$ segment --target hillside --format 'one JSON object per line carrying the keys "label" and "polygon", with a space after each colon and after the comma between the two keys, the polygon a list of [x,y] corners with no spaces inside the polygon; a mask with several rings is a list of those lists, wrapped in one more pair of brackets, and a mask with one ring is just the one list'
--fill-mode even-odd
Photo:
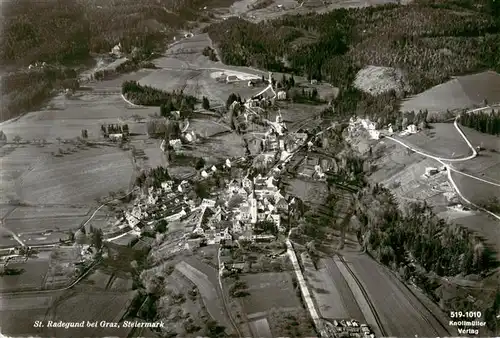
{"label": "hillside", "polygon": [[485,2],[478,2],[474,5],[467,1],[420,1],[404,6],[390,5],[352,9],[338,9],[329,13],[288,16],[275,20],[257,24],[234,18],[210,26],[207,30],[219,49],[222,61],[229,64],[253,66],[280,72],[289,72],[306,76],[311,79],[324,80],[341,89],[337,112],[350,112],[359,110],[359,104],[371,100],[370,95],[366,95],[351,87],[358,71],[365,66],[391,67],[402,71],[409,83],[405,93],[380,99],[385,103],[421,92],[454,76],[490,69],[496,70],[499,66],[500,24],[494,15],[495,10]]}

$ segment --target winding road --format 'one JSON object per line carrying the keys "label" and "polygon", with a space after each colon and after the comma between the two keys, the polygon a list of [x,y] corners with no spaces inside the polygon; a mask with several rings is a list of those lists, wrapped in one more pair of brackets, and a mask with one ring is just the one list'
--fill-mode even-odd
{"label": "winding road", "polygon": [[[467,144],[473,153],[466,157],[455,159],[445,158],[436,156],[426,153],[391,136],[385,136],[385,138],[393,141],[418,154],[428,158],[433,159],[438,162],[446,168],[448,179],[455,191],[463,201],[499,220],[500,220],[500,216],[468,200],[461,192],[452,177],[452,172],[480,181],[484,183],[500,187],[500,184],[483,179],[460,171],[456,169],[450,164],[445,162],[462,162],[474,159],[477,155],[477,152],[465,135],[458,124],[459,115],[454,121],[454,125],[458,132]],[[489,106],[468,111],[466,114],[472,113],[483,110],[490,109],[492,108]]]}

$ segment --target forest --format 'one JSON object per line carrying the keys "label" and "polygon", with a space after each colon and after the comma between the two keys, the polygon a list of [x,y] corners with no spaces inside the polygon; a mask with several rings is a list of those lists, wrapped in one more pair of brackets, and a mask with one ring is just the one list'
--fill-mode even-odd
{"label": "forest", "polygon": [[[185,0],[173,2],[169,0],[147,0],[139,2],[130,0],[117,0],[110,2],[96,2],[89,0],[46,0],[42,1],[22,0],[2,2],[2,37],[0,41],[0,66],[7,67],[9,73],[2,77],[1,96],[4,104],[1,119],[5,120],[36,108],[43,104],[57,90],[73,87],[60,82],[78,83],[76,73],[85,68],[91,67],[95,54],[108,53],[114,45],[121,41],[122,49],[127,55],[136,47],[145,58],[155,51],[163,52],[166,41],[174,36],[178,29],[189,28],[189,20],[201,19],[207,15],[199,12],[201,0]],[[27,65],[44,62],[58,68],[64,77],[53,80],[44,76],[44,71],[36,70],[30,71],[24,70]],[[137,68],[137,62],[131,62],[123,68]],[[214,3],[224,0],[210,0]],[[117,72],[126,71],[118,68]],[[106,75],[98,73],[97,77]],[[30,85],[24,86],[28,80]]]}
{"label": "forest", "polygon": [[198,100],[193,96],[184,94],[182,91],[178,91],[168,92],[148,86],[143,86],[135,81],[125,81],[122,85],[122,94],[128,99],[135,104],[147,106],[160,106],[161,115],[165,115],[173,110],[179,110],[181,113],[187,111],[192,112]]}
{"label": "forest", "polygon": [[480,132],[489,134],[494,135],[500,135],[500,112],[492,110],[491,112],[486,112],[482,111],[471,113],[465,113],[460,115],[458,121],[461,125],[472,128]]}
{"label": "forest", "polygon": [[326,81],[340,89],[340,94],[335,103],[336,112],[351,113],[368,109],[374,111],[381,108],[386,112],[382,116],[397,112],[402,97],[392,93],[376,97],[361,92],[351,86],[357,72],[366,65],[384,66],[403,69],[410,85],[404,96],[415,94],[447,80],[452,76],[480,71],[487,69],[500,70],[500,21],[496,15],[498,4],[492,0],[471,2],[466,0],[449,1],[441,0],[418,0],[408,6],[388,5],[355,9],[338,9],[325,14],[287,15],[278,19],[256,24],[235,18],[211,25],[206,30],[218,46],[222,61],[228,64],[264,68],[272,71],[290,73],[321,81]]}

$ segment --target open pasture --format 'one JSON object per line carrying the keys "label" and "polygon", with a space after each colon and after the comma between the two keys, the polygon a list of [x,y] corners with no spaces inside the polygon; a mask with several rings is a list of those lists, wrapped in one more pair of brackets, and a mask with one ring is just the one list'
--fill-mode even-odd
{"label": "open pasture", "polygon": [[202,143],[197,144],[192,148],[188,150],[184,150],[184,154],[195,157],[208,157],[212,159],[224,160],[228,158],[241,157],[245,155],[245,151],[241,135],[240,136],[233,133],[214,137],[207,140]]}
{"label": "open pasture", "polygon": [[[480,205],[494,197],[500,198],[500,191],[499,187],[483,182],[477,180],[454,172],[451,173],[451,174],[454,181],[463,196],[473,203]],[[486,179],[486,177],[481,176],[481,178]]]}
{"label": "open pasture", "polygon": [[288,273],[263,273],[242,275],[240,278],[247,283],[250,295],[241,299],[243,309],[247,315],[268,311],[272,309],[297,308],[301,307],[300,299],[296,295],[292,281],[292,276]]}
{"label": "open pasture", "polygon": [[319,205],[323,203],[328,195],[328,189],[326,184],[322,182],[311,182],[298,179],[292,179],[286,182],[286,191],[291,195],[299,197],[302,200],[307,203],[310,203],[314,205]]}
{"label": "open pasture", "polygon": [[481,151],[477,157],[471,160],[465,162],[461,162],[454,164],[454,168],[465,173],[470,174],[483,179],[500,184],[500,154],[486,151]]}
{"label": "open pasture", "polygon": [[60,157],[49,157],[44,162],[36,164],[34,168],[23,179],[20,185],[19,198],[28,202],[38,204],[52,203],[57,204],[65,204],[92,203],[97,198],[110,192],[122,189],[127,190],[133,173],[132,164],[126,153],[119,149],[107,147],[93,148],[77,153],[69,154]]}
{"label": "open pasture", "polygon": [[431,129],[425,130],[415,134],[404,137],[401,140],[407,144],[412,145],[426,153],[432,155],[447,158],[459,158],[468,156],[472,154],[470,148],[456,129],[453,123],[436,123],[431,125]]}
{"label": "open pasture", "polygon": [[216,121],[198,119],[190,120],[189,125],[188,131],[193,131],[205,138],[213,136],[217,134],[222,133],[226,131],[232,131],[229,127],[220,123],[214,122]]}
{"label": "open pasture", "polygon": [[48,231],[54,232],[58,232],[61,238],[67,237],[66,233],[71,230],[74,231],[88,218],[86,216],[74,217],[60,217],[54,216],[52,217],[36,218],[14,219],[7,218],[4,222],[6,227],[19,234],[21,239],[36,238],[36,235],[44,233]]}
{"label": "open pasture", "polygon": [[69,205],[61,206],[48,205],[44,206],[26,207],[22,206],[16,207],[14,211],[8,215],[8,219],[11,220],[31,218],[36,218],[55,217],[53,216],[62,217],[71,217],[86,216],[89,212],[89,206],[73,206]]}
{"label": "open pasture", "polygon": [[22,270],[18,275],[8,275],[0,276],[0,288],[2,292],[29,290],[37,290],[43,287],[45,279],[49,266],[49,260],[45,257],[38,258],[31,258],[24,263],[19,263],[9,264],[7,268],[11,269]]}
{"label": "open pasture", "polygon": [[[287,123],[287,126],[290,131],[297,131],[298,129],[306,127],[306,125],[309,119],[312,119],[324,109],[325,109],[325,106],[319,105],[318,106],[314,105],[314,106],[302,104],[296,104],[298,103],[291,104],[287,102],[279,102],[280,111],[284,121]],[[269,119],[274,121],[276,114],[270,114]]]}
{"label": "open pasture", "polygon": [[462,130],[468,139],[474,147],[481,146],[485,149],[490,152],[493,150],[495,152],[500,152],[500,137],[498,136],[482,133],[471,128],[460,126]]}
{"label": "open pasture", "polygon": [[[118,322],[126,312],[129,302],[133,299],[134,292],[86,291],[76,293],[69,291],[54,302],[47,314],[46,320],[69,322],[94,321]],[[128,328],[102,328],[98,326],[97,328],[84,327],[85,328],[71,328],[71,336],[76,337],[90,337],[103,336],[126,337],[130,329]],[[45,328],[43,336],[50,336],[54,337],[63,336],[67,336],[69,330],[62,328]]]}
{"label": "open pasture", "polygon": [[55,292],[47,295],[34,294],[30,295],[1,296],[0,301],[0,322],[1,332],[3,335],[16,337],[27,336],[33,336],[34,333],[41,334],[33,329],[33,323],[37,320],[44,320],[46,311],[57,297],[59,293]]}

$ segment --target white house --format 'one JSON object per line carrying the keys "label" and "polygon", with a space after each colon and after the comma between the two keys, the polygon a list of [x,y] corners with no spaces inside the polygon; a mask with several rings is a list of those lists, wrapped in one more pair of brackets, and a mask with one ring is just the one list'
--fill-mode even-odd
{"label": "white house", "polygon": [[225,163],[226,167],[231,168],[231,163],[230,159],[226,159]]}
{"label": "white house", "polygon": [[169,216],[164,219],[168,222],[171,222],[179,220],[187,214],[185,210],[183,208],[181,211],[175,214]]}
{"label": "white house", "polygon": [[180,139],[173,139],[175,140],[170,140],[169,143],[172,148],[177,151],[178,149],[179,151],[182,147],[182,143]]}
{"label": "white house", "polygon": [[121,57],[122,53],[122,48],[121,43],[116,44],[111,50],[110,54],[117,57]]}
{"label": "white house", "polygon": [[[252,197],[253,198],[249,198],[250,208],[250,221],[253,225],[254,224],[257,222],[257,201],[256,199]],[[253,195],[252,193],[251,196]]]}
{"label": "white house", "polygon": [[418,132],[417,127],[416,125],[412,124],[411,124],[407,126],[407,131],[412,134],[416,133]]}
{"label": "white house", "polygon": [[166,181],[161,183],[161,188],[166,192],[171,192],[173,187],[174,182],[172,181]]}
{"label": "white house", "polygon": [[209,174],[204,170],[201,171],[201,176],[204,178],[208,178],[209,176]]}
{"label": "white house", "polygon": [[284,91],[278,91],[277,95],[277,99],[280,100],[286,100],[286,92]]}
{"label": "white house", "polygon": [[216,166],[215,165],[211,167],[212,172],[216,172],[217,170]]}
{"label": "white house", "polygon": [[203,207],[207,207],[211,208],[215,207],[216,201],[211,199],[203,199],[201,203],[202,208]]}
{"label": "white house", "polygon": [[373,129],[368,129],[369,134],[371,139],[375,139],[376,140],[380,139],[380,131]]}

